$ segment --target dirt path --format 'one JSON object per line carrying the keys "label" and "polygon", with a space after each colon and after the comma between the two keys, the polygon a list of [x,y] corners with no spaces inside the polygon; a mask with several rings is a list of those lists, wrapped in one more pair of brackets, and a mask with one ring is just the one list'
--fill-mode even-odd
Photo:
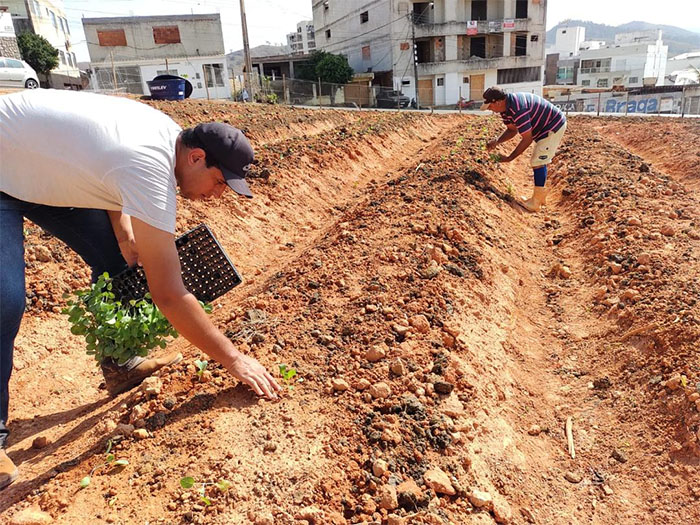
{"label": "dirt path", "polygon": [[[163,375],[160,393],[133,392],[108,401],[78,339],[67,334],[66,322],[54,312],[60,291],[86,279],[71,255],[32,229],[28,239],[30,258],[48,243],[52,263],[30,265],[31,309],[18,344],[13,390],[13,432],[10,454],[22,467],[21,479],[0,495],[0,511],[10,519],[33,504],[52,514],[57,523],[425,523],[667,523],[674,517],[697,522],[697,442],[690,433],[698,430],[691,386],[698,378],[696,344],[698,266],[682,266],[685,257],[697,258],[697,198],[679,182],[671,195],[664,194],[662,172],[650,171],[644,193],[637,186],[639,161],[595,131],[587,121],[573,119],[562,154],[552,173],[553,193],[545,213],[529,216],[510,203],[512,193],[531,188],[525,160],[505,166],[490,164],[482,145],[499,128],[494,119],[453,117],[382,115],[332,116],[306,137],[302,128],[268,142],[259,137],[254,202],[226,198],[219,206],[184,205],[178,226],[182,231],[202,221],[211,224],[247,281],[216,305],[214,320],[234,342],[272,368],[286,362],[303,378],[277,405],[258,400],[212,363],[206,383],[197,381],[191,362],[201,354],[180,339],[170,346],[186,353],[185,361]],[[131,464],[123,470],[104,469],[84,491],[77,482],[101,461],[108,436],[122,435],[114,453]],[[204,482],[231,481],[232,488],[224,492],[210,486],[211,507],[178,485],[185,474]],[[670,199],[677,208],[674,236],[665,236],[659,214],[637,205],[642,196],[665,210]],[[577,459],[569,458],[563,425],[572,416]],[[276,114],[263,128],[281,130],[290,115]],[[147,429],[149,437],[137,440],[128,424]],[[31,448],[37,435],[49,438],[46,448]],[[666,382],[683,372],[688,388]],[[624,334],[653,322],[659,325],[625,338]],[[311,131],[318,116],[300,113]],[[186,111],[178,117],[195,121],[203,115]]]}

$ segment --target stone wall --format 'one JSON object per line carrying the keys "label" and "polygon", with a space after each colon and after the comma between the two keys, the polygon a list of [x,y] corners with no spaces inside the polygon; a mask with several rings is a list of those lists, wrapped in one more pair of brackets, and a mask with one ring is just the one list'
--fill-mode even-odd
{"label": "stone wall", "polygon": [[16,38],[14,37],[0,37],[0,56],[21,59],[21,58]]}

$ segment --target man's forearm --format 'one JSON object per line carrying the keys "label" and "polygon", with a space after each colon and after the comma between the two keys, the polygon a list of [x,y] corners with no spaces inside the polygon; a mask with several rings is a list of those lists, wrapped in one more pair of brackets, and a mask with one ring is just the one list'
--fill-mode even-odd
{"label": "man's forearm", "polygon": [[185,290],[183,295],[166,298],[155,297],[154,300],[161,311],[179,333],[195,346],[220,363],[227,364],[236,358],[240,353],[229,340],[215,327],[194,296]]}
{"label": "man's forearm", "polygon": [[129,215],[124,214],[120,211],[116,211],[109,210],[107,211],[116,239],[120,243],[134,238],[130,217]]}
{"label": "man's forearm", "polygon": [[523,137],[520,142],[512,153],[509,157],[512,161],[516,158],[521,154],[529,147],[533,140],[530,138]]}
{"label": "man's forearm", "polygon": [[496,139],[497,144],[498,144],[504,143],[512,139],[517,133],[517,131],[507,128],[497,140]]}

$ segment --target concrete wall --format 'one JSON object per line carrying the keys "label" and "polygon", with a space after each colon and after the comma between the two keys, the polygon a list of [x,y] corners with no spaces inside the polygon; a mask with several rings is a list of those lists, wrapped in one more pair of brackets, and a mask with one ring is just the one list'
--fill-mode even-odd
{"label": "concrete wall", "polygon": [[[208,56],[224,55],[224,45],[219,13],[216,14],[134,17],[86,18],[82,19],[91,62],[110,61],[110,51],[116,60],[120,61],[142,59]],[[153,27],[178,26],[180,38],[180,43],[156,44],[154,37]],[[98,31],[123,30],[126,38],[126,46],[99,46]]]}

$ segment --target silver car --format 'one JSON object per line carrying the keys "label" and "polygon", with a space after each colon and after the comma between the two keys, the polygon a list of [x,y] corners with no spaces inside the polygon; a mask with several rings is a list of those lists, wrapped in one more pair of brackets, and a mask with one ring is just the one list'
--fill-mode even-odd
{"label": "silver car", "polygon": [[0,57],[0,86],[5,87],[15,87],[20,88],[35,89],[39,87],[39,83],[37,75],[33,68],[24,61],[12,58],[4,57]]}

